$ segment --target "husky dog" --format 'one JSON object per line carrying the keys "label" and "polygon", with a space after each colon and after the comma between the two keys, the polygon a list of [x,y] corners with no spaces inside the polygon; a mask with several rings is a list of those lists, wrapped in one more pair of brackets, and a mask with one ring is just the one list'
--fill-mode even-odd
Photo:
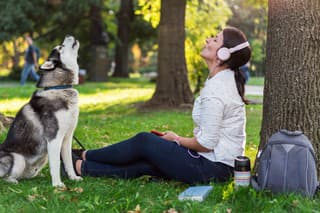
{"label": "husky dog", "polygon": [[78,74],[79,68],[77,62],[79,43],[73,36],[66,36],[62,45],[57,46],[53,49],[46,62],[40,66],[40,79],[37,85],[38,88],[44,88],[34,92],[30,100],[17,114],[10,128],[6,139],[3,144],[0,144],[0,177],[4,178],[7,182],[18,183],[18,179],[31,178],[37,175],[42,168],[46,165],[48,157],[51,177],[53,186],[62,187],[64,186],[60,176],[60,153],[64,164],[65,170],[71,180],[81,180],[81,177],[77,176],[73,168],[71,153],[71,146],[73,134],[77,124],[79,112],[78,103],[78,94],[77,90],[73,89],[71,85],[78,84]]}

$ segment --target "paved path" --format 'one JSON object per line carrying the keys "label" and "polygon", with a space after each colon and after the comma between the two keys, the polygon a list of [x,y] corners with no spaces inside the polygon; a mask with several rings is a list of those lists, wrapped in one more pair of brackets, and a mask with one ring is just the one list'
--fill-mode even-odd
{"label": "paved path", "polygon": [[246,95],[252,95],[263,96],[263,86],[258,86],[246,85],[245,87],[245,91]]}
{"label": "paved path", "polygon": [[13,83],[9,82],[0,82],[0,88],[16,87],[20,86],[20,84],[18,83],[11,82]]}

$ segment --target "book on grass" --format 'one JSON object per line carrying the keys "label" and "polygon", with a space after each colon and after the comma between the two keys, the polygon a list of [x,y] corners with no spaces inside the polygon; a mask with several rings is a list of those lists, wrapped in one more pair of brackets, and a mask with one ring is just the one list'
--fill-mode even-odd
{"label": "book on grass", "polygon": [[200,201],[200,202],[204,200],[208,195],[213,188],[212,186],[193,186],[186,189],[186,190],[179,194],[178,199],[181,200],[191,200]]}

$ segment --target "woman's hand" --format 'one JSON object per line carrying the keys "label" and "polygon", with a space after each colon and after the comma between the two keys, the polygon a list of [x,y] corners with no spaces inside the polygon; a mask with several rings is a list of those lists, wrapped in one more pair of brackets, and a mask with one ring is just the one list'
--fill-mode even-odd
{"label": "woman's hand", "polygon": [[173,141],[178,140],[176,139],[180,137],[175,133],[171,131],[166,131],[164,135],[160,137],[163,137],[161,138],[171,141]]}

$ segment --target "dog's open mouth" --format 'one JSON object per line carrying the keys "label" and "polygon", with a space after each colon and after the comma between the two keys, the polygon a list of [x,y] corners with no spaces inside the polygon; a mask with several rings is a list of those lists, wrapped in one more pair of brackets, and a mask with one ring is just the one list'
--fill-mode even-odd
{"label": "dog's open mouth", "polygon": [[74,43],[73,41],[72,48],[74,48],[78,43],[78,42],[74,37]]}

